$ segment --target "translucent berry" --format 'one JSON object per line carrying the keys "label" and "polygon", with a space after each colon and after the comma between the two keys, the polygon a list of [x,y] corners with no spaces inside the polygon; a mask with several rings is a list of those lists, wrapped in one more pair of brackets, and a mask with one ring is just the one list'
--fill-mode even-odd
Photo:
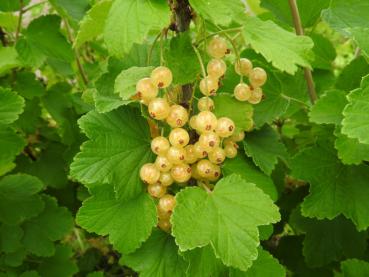
{"label": "translucent berry", "polygon": [[220,142],[219,136],[213,132],[205,132],[207,133],[202,133],[199,138],[199,144],[209,153],[219,146]]}
{"label": "translucent berry", "polygon": [[171,229],[171,224],[169,220],[170,219],[159,219],[158,223],[158,227],[165,232],[169,232]]}
{"label": "translucent berry", "polygon": [[167,123],[173,128],[180,127],[184,126],[188,120],[188,114],[187,110],[183,107],[179,105],[172,105],[170,108],[169,114],[167,118],[166,119]]}
{"label": "translucent berry", "polygon": [[253,66],[252,62],[248,59],[246,58],[241,58],[240,60],[235,62],[235,72],[239,75],[248,76],[251,71],[253,67]]}
{"label": "translucent berry", "polygon": [[208,160],[214,164],[222,164],[225,159],[226,158],[224,149],[223,149],[220,147],[216,147],[213,151],[208,154]]}
{"label": "translucent berry", "polygon": [[204,179],[198,174],[197,169],[197,163],[191,165],[192,174],[192,178],[197,179],[195,180],[199,180]]}
{"label": "translucent berry", "polygon": [[267,74],[264,69],[263,69],[259,67],[255,67],[250,73],[249,76],[249,80],[251,84],[254,88],[264,85],[267,79]]}
{"label": "translucent berry", "polygon": [[202,94],[206,96],[211,96],[216,94],[216,92],[218,89],[219,88],[218,79],[215,78],[211,76],[207,76],[200,81],[199,87]]}
{"label": "translucent berry", "polygon": [[195,157],[196,155],[197,159],[201,159],[205,158],[208,154],[208,153],[204,148],[199,142],[196,142],[194,145],[194,149]]}
{"label": "translucent berry", "polygon": [[214,130],[217,126],[217,119],[215,115],[212,112],[208,111],[201,111],[196,117],[196,124],[197,130],[201,133],[206,132],[210,132]]}
{"label": "translucent berry", "polygon": [[163,186],[167,187],[173,184],[174,181],[172,177],[171,176],[170,172],[162,172],[158,181],[158,183],[162,185]]}
{"label": "translucent berry", "polygon": [[154,184],[159,180],[160,176],[160,172],[153,163],[147,163],[142,166],[140,170],[140,177],[142,181],[148,184]]}
{"label": "translucent berry", "polygon": [[228,53],[228,49],[226,41],[224,38],[217,36],[215,36],[209,41],[207,49],[209,55],[215,58],[219,59],[223,57]]}
{"label": "translucent berry", "polygon": [[157,155],[165,155],[170,147],[170,143],[169,143],[168,139],[162,136],[161,136],[154,138],[151,142],[151,148],[154,154],[155,153]]}
{"label": "translucent berry", "polygon": [[159,66],[153,70],[150,77],[151,77],[152,82],[156,87],[161,88],[165,88],[169,86],[172,82],[172,73],[170,69],[166,67],[163,66]]}
{"label": "translucent berry", "polygon": [[185,156],[185,162],[189,164],[192,164],[196,162],[198,158],[195,152],[195,146],[191,144],[192,145],[187,145],[185,148],[186,153]]}
{"label": "translucent berry", "polygon": [[191,167],[187,164],[182,163],[184,164],[179,164],[172,167],[171,172],[172,177],[176,182],[181,183],[187,182],[191,177],[191,171],[192,173]]}
{"label": "translucent berry", "polygon": [[203,159],[198,162],[196,166],[197,173],[203,178],[207,178],[211,177],[213,169],[213,165],[209,160],[205,159]]}
{"label": "translucent berry", "polygon": [[151,100],[148,106],[148,110],[151,117],[158,120],[162,120],[166,118],[169,115],[170,107],[168,103],[165,99],[161,98],[156,98],[152,100]]}
{"label": "translucent berry", "polygon": [[244,83],[241,83],[237,85],[234,90],[234,95],[237,100],[242,101],[246,101],[250,98],[251,94],[251,89],[248,85]]}
{"label": "translucent berry", "polygon": [[181,128],[176,128],[172,130],[171,131],[169,135],[169,140],[172,146],[182,147],[186,146],[189,142],[190,137],[189,136],[188,132],[185,129]]}
{"label": "translucent berry", "polygon": [[214,108],[214,102],[211,98],[207,97],[203,97],[198,100],[198,104],[197,105],[199,110],[202,111],[212,111]]}
{"label": "translucent berry", "polygon": [[155,161],[155,165],[159,171],[163,172],[167,172],[172,168],[172,164],[166,156],[157,156],[156,160]]}
{"label": "translucent berry", "polygon": [[195,115],[191,117],[189,123],[189,124],[192,129],[196,129],[196,120],[197,116]]}
{"label": "translucent berry", "polygon": [[160,198],[158,205],[158,208],[163,211],[168,212],[173,211],[174,208],[176,204],[176,200],[174,196],[169,194],[167,194]]}
{"label": "translucent berry", "polygon": [[231,136],[231,140],[235,142],[239,142],[243,140],[245,137],[245,132],[241,131],[237,133],[235,133]]}
{"label": "translucent berry", "polygon": [[166,192],[166,187],[163,186],[158,183],[154,183],[156,184],[150,184],[147,189],[148,189],[148,193],[153,197],[157,198],[161,198]]}
{"label": "translucent berry", "polygon": [[170,162],[174,165],[176,165],[185,162],[185,157],[186,151],[181,147],[171,146],[173,147],[170,147],[166,155],[168,156],[166,156]]}
{"label": "translucent berry", "polygon": [[225,154],[227,158],[235,158],[237,155],[237,149],[233,144],[227,143],[229,144],[226,144],[224,148]]}
{"label": "translucent berry", "polygon": [[138,81],[136,85],[136,90],[137,96],[141,99],[145,101],[149,101],[157,97],[158,93],[158,89],[152,82],[150,78],[143,78]]}
{"label": "translucent berry", "polygon": [[254,88],[252,91],[252,93],[249,99],[248,100],[249,103],[253,104],[257,104],[261,102],[263,95],[262,89],[260,88]]}
{"label": "translucent berry", "polygon": [[216,134],[223,138],[231,136],[234,132],[235,128],[235,124],[234,123],[231,119],[226,117],[223,117],[218,119],[218,123],[215,132],[216,130]]}
{"label": "translucent berry", "polygon": [[212,173],[208,179],[211,181],[216,181],[220,178],[221,174],[221,168],[217,165],[213,164]]}
{"label": "translucent berry", "polygon": [[223,76],[224,76],[225,73],[227,68],[226,63],[221,59],[212,59],[208,62],[207,67],[207,71],[208,75],[212,76],[213,78],[218,79]]}

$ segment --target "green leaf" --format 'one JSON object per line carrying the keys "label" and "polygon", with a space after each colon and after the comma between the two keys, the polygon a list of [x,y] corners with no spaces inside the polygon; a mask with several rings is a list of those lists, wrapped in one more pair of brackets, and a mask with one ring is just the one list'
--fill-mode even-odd
{"label": "green leaf", "polygon": [[169,49],[166,54],[166,58],[167,66],[171,69],[173,76],[173,83],[176,84],[181,85],[189,83],[195,80],[197,75],[201,72],[201,69],[195,52],[193,48],[191,39],[190,34],[186,32],[187,33],[182,33],[175,37],[170,40],[170,44]]}
{"label": "green leaf", "polygon": [[124,53],[128,53],[134,43],[142,43],[150,31],[158,31],[169,25],[170,21],[170,12],[169,7],[166,1],[132,0],[115,0],[112,6],[106,21],[104,33],[105,42],[109,51],[115,56],[122,57]]}
{"label": "green leaf", "polygon": [[226,271],[226,267],[222,264],[221,260],[216,257],[212,248],[210,245],[200,248],[196,248],[192,250],[184,252],[183,254],[185,258],[189,263],[188,268],[186,272],[187,276],[207,277],[210,276],[224,276]]}
{"label": "green leaf", "polygon": [[31,99],[35,97],[40,97],[44,95],[45,93],[45,89],[41,82],[38,81],[33,73],[29,72],[18,72],[16,77],[16,81],[14,86],[14,90],[18,92],[19,94],[27,99]]}
{"label": "green leaf", "polygon": [[179,277],[186,276],[185,272],[188,264],[184,261],[183,257],[178,254],[178,248],[170,235],[161,231],[155,229],[148,240],[136,251],[132,254],[126,255],[121,258],[120,262],[132,268],[136,271],[139,272],[141,277],[164,277],[168,276]]}
{"label": "green leaf", "polygon": [[342,70],[341,74],[337,77],[336,87],[341,90],[346,91],[350,91],[359,87],[362,79],[365,75],[369,74],[369,65],[365,59],[365,58],[361,56],[355,59],[354,59]]}
{"label": "green leaf", "polygon": [[358,257],[364,254],[366,247],[366,232],[358,232],[352,222],[346,219],[342,216],[336,218],[332,220],[317,220],[306,218],[301,216],[299,209],[295,209],[290,216],[290,223],[294,229],[296,229],[305,234],[305,238],[303,244],[303,252],[307,264],[312,267],[321,267],[334,261],[338,261],[345,257]]}
{"label": "green leaf", "polygon": [[16,251],[22,247],[21,240],[23,236],[24,233],[22,229],[17,225],[10,225],[4,224],[0,226],[0,250],[6,253],[12,253]]}
{"label": "green leaf", "polygon": [[253,108],[250,104],[243,102],[238,101],[229,94],[222,93],[216,95],[213,99],[215,107],[214,114],[218,117],[228,117],[234,121],[236,127],[236,131],[248,130],[252,127],[253,123],[252,119],[253,113]]}
{"label": "green leaf", "polygon": [[67,41],[65,37],[60,33],[60,28],[61,20],[59,16],[53,15],[47,15],[36,18],[32,21],[25,32],[25,36],[31,48],[36,48],[34,51],[39,52],[48,57],[65,62],[70,63],[74,58],[74,54],[72,50],[71,46]]}
{"label": "green leaf", "polygon": [[341,263],[341,268],[343,275],[343,277],[363,277],[368,276],[369,272],[369,264],[368,262],[356,259],[350,259],[342,262]]}
{"label": "green leaf", "polygon": [[244,21],[244,27],[242,32],[245,39],[257,53],[262,54],[267,61],[272,63],[274,67],[291,74],[294,74],[298,69],[297,65],[304,67],[310,67],[309,61],[312,55],[313,42],[309,37],[303,36],[297,36],[294,34],[283,29],[271,21],[263,21],[256,17],[247,17]]}
{"label": "green leaf", "polygon": [[26,141],[21,137],[12,129],[8,127],[5,127],[0,125],[0,166],[4,166],[12,162],[16,156],[17,155],[22,151],[26,144]]}
{"label": "green leaf", "polygon": [[0,125],[3,124],[8,124],[12,123],[18,119],[19,115],[23,112],[24,104],[24,99],[16,94],[16,93],[8,89],[4,89],[0,87]]}
{"label": "green leaf", "polygon": [[51,4],[58,12],[60,14],[64,17],[68,17],[76,21],[78,21],[82,19],[86,11],[88,10],[89,6],[89,0],[81,0],[77,1],[71,0],[48,0]]}
{"label": "green leaf", "polygon": [[[314,45],[313,49],[314,55],[314,60],[312,63],[313,68],[321,69],[326,70],[331,70],[332,68],[333,61],[335,60],[336,56],[336,51],[330,40],[321,35],[316,34],[312,34],[311,37],[313,39]],[[315,1],[310,1],[308,2],[312,3]],[[328,1],[324,0],[322,0],[326,2]]]}
{"label": "green leaf", "polygon": [[270,175],[278,162],[278,158],[285,159],[287,153],[286,149],[284,145],[281,141],[277,133],[269,126],[265,125],[262,129],[258,130],[252,132],[247,134],[244,141],[244,149],[247,156],[252,158],[255,164],[264,172],[268,175]]}
{"label": "green leaf", "polygon": [[235,269],[230,269],[229,277],[264,277],[269,276],[278,277],[282,277],[286,276],[286,272],[284,268],[268,251],[264,250],[260,247],[258,249],[258,255],[257,259],[253,262],[252,266],[245,272]]}
{"label": "green leaf", "polygon": [[31,270],[30,271],[26,271],[24,272],[20,275],[18,276],[21,277],[40,277],[40,276],[37,271]]}
{"label": "green leaf", "polygon": [[369,193],[369,167],[364,165],[358,166],[345,166],[339,160],[333,147],[324,146],[317,146],[305,149],[295,156],[291,162],[292,176],[299,179],[308,181],[310,184],[310,194],[304,200],[302,204],[302,215],[308,217],[315,217],[319,219],[332,219],[341,214],[354,222],[358,230],[363,230],[369,226],[369,215],[367,211],[369,208],[369,202],[363,197]]}
{"label": "green leaf", "polygon": [[15,47],[18,54],[18,58],[20,61],[22,65],[36,68],[41,66],[46,59],[46,57],[38,48],[34,47],[32,43],[26,39],[24,38],[20,38],[17,43]]}
{"label": "green leaf", "polygon": [[210,244],[213,248],[217,257],[219,257],[225,265],[234,267],[245,270],[251,266],[253,260],[257,259],[257,248],[259,241],[258,226],[277,222],[280,218],[277,207],[273,203],[271,199],[252,183],[248,183],[239,176],[233,174],[219,181],[212,193],[208,193],[201,188],[189,187],[179,192],[176,196],[177,204],[174,210],[171,221],[173,226],[172,231],[179,246],[181,251],[191,250],[197,247],[202,247]]}
{"label": "green leaf", "polygon": [[189,0],[191,7],[193,7],[196,12],[206,19],[216,24],[224,26],[228,26],[232,21],[232,20],[239,21],[246,16],[244,12],[245,8],[244,4],[239,0],[230,0],[226,1],[218,0],[209,0],[205,1],[199,0]]}
{"label": "green leaf", "polygon": [[71,214],[66,208],[58,206],[56,199],[45,195],[43,198],[45,205],[44,211],[36,217],[26,222],[22,226],[24,232],[24,236],[22,240],[25,248],[30,252],[38,256],[52,256],[55,252],[55,247],[53,242],[61,239],[71,231],[73,226],[73,219]]}
{"label": "green leaf", "polygon": [[100,235],[109,235],[109,240],[119,252],[127,254],[132,252],[138,248],[150,235],[152,228],[157,224],[157,217],[155,204],[148,194],[142,193],[137,196],[125,201],[116,199],[114,191],[110,185],[102,185],[95,188],[91,197],[84,201],[77,215],[77,223],[88,231],[96,233]]}
{"label": "green leaf", "polygon": [[5,28],[6,30],[11,31],[15,31],[17,26],[18,18],[17,16],[12,13],[8,12],[6,13],[4,12],[0,12],[0,26]]}
{"label": "green leaf", "polygon": [[[2,0],[0,3],[0,10],[3,11],[16,11],[20,9],[20,2],[11,0]],[[28,4],[30,0],[25,0],[23,3],[23,5],[27,5]]]}
{"label": "green leaf", "polygon": [[0,221],[7,224],[17,224],[28,218],[34,217],[41,212],[44,206],[43,202],[37,193],[41,191],[44,185],[36,178],[32,176],[23,174],[18,174],[16,175],[8,175],[0,180]]}
{"label": "green leaf", "polygon": [[318,100],[311,109],[309,113],[309,117],[310,121],[319,124],[332,124],[339,125],[343,118],[342,112],[347,103],[346,94],[345,92],[338,90],[332,90],[327,92],[322,96]]}
{"label": "green leaf", "polygon": [[1,76],[8,72],[8,71],[21,65],[19,60],[17,52],[14,47],[1,47],[0,50],[0,76]]}
{"label": "green leaf", "polygon": [[75,39],[74,46],[78,48],[85,42],[90,41],[98,36],[103,33],[107,17],[112,4],[112,0],[105,0],[96,3],[86,14],[81,21],[80,24],[79,30]]}
{"label": "green leaf", "polygon": [[360,89],[353,91],[348,95],[349,102],[343,111],[344,118],[342,121],[342,133],[346,135],[350,138],[354,138],[358,139],[360,143],[364,143],[369,144],[369,135],[368,137],[369,129],[369,115],[367,112],[369,108],[369,85],[365,86]]}
{"label": "green leaf", "polygon": [[145,77],[149,77],[151,72],[153,69],[153,67],[135,67],[135,66],[128,69],[122,71],[117,77],[115,81],[114,90],[114,92],[120,95],[123,100],[129,100],[132,96],[136,94],[136,83],[141,79]]}
{"label": "green leaf", "polygon": [[253,163],[250,159],[249,159],[242,153],[238,153],[237,157],[233,159],[226,159],[222,169],[224,176],[228,176],[232,174],[238,174],[245,180],[250,183],[253,183],[265,193],[269,195],[273,201],[277,201],[278,194],[275,186],[271,178],[259,170]]}
{"label": "green leaf", "polygon": [[60,245],[56,246],[56,251],[54,256],[49,258],[45,258],[42,263],[38,267],[38,271],[41,276],[66,277],[74,276],[74,274],[78,272],[78,267],[72,259],[73,254],[72,250],[69,246]]}
{"label": "green leaf", "polygon": [[118,198],[122,198],[129,199],[141,193],[143,189],[143,184],[139,178],[139,169],[145,163],[152,161],[153,155],[150,149],[150,137],[149,128],[146,122],[140,115],[139,111],[128,107],[124,107],[105,114],[99,114],[94,111],[90,112],[79,120],[79,125],[90,140],[86,142],[82,145],[81,152],[77,154],[71,166],[71,176],[83,183],[87,184],[102,183],[108,183],[113,186]]}

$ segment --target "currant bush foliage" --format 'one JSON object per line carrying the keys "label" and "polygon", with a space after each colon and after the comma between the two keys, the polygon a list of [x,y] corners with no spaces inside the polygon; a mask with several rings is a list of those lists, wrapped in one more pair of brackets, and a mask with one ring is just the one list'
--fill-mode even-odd
{"label": "currant bush foliage", "polygon": [[[369,197],[369,3],[365,0],[300,0],[294,1],[260,0],[175,0],[82,0],[76,1],[54,0],[1,0],[0,5],[0,276],[164,276],[254,276],[262,277],[305,276],[369,276],[368,243]],[[297,4],[304,35],[295,35],[295,17],[290,5]],[[310,102],[307,70],[311,71],[317,99]]]}

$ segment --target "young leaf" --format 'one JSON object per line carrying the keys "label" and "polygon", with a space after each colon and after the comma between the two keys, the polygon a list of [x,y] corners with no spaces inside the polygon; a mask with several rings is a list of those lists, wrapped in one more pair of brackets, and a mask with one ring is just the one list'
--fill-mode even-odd
{"label": "young leaf", "polygon": [[143,185],[139,178],[139,171],[141,166],[145,163],[152,161],[153,157],[150,147],[150,137],[149,128],[146,122],[140,115],[139,111],[128,107],[124,107],[105,114],[100,114],[95,111],[90,112],[79,120],[80,127],[90,140],[84,143],[81,148],[81,152],[76,155],[72,164],[70,174],[79,181],[88,185],[96,183],[108,183],[113,186],[118,198],[129,199],[141,193],[143,189]]}
{"label": "young leaf", "polygon": [[257,257],[257,248],[259,241],[258,226],[277,222],[280,218],[277,207],[273,204],[272,200],[253,184],[244,180],[239,176],[234,174],[224,178],[218,182],[213,192],[209,193],[200,188],[190,187],[179,192],[176,196],[177,204],[171,219],[173,226],[173,234],[181,251],[191,250],[197,247],[201,247],[211,244],[217,256],[221,258],[222,262],[226,265],[235,267],[244,270],[248,269]]}
{"label": "young leaf", "polygon": [[18,54],[14,47],[1,47],[0,50],[0,76],[1,76],[5,73],[6,73],[10,70],[21,65],[21,64],[18,58]]}
{"label": "young leaf", "polygon": [[356,259],[350,259],[342,262],[341,263],[341,269],[343,273],[343,277],[363,277],[368,276],[369,272],[369,263],[365,261]]}
{"label": "young leaf", "polygon": [[157,224],[157,216],[155,204],[148,194],[142,193],[128,200],[118,200],[115,195],[113,188],[109,185],[100,185],[94,189],[91,197],[84,201],[77,215],[77,223],[88,231],[96,233],[103,236],[109,235],[109,240],[118,251],[125,254],[130,253],[137,249],[150,235],[152,228]]}
{"label": "young leaf", "polygon": [[8,89],[4,89],[0,87],[0,125],[13,123],[19,116],[23,111],[24,105],[24,99],[20,96]]}
{"label": "young leaf", "polygon": [[170,235],[159,230],[155,229],[148,240],[137,250],[133,253],[126,255],[121,258],[120,263],[128,266],[139,272],[141,277],[163,277],[167,276],[180,277],[184,277],[187,266],[188,266],[183,257],[178,254],[178,248],[173,239]]}

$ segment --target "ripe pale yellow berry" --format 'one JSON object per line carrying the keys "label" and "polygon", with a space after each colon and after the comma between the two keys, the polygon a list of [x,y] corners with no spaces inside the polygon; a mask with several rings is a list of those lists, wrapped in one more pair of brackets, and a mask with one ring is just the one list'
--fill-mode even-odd
{"label": "ripe pale yellow berry", "polygon": [[235,72],[239,75],[248,76],[250,73],[253,67],[253,65],[251,61],[249,59],[245,58],[241,58],[241,59],[236,61],[235,64]]}
{"label": "ripe pale yellow berry", "polygon": [[217,165],[213,164],[212,174],[211,175],[208,179],[213,182],[213,181],[217,181],[220,178],[221,174],[221,168]]}
{"label": "ripe pale yellow berry", "polygon": [[220,147],[216,147],[213,151],[208,154],[208,160],[214,164],[222,164],[225,159],[226,158],[224,149],[223,149]]}
{"label": "ripe pale yellow berry", "polygon": [[176,204],[176,200],[174,196],[169,194],[167,194],[160,198],[158,205],[159,209],[163,211],[168,212],[173,211],[174,208]]}
{"label": "ripe pale yellow berry", "polygon": [[211,96],[215,95],[217,90],[218,90],[219,86],[218,81],[219,80],[211,76],[207,76],[201,80],[199,86],[201,93],[206,96]]}
{"label": "ripe pale yellow berry", "polygon": [[241,131],[237,133],[236,133],[231,136],[231,140],[235,141],[233,142],[238,142],[242,141],[245,137],[245,132]]}
{"label": "ripe pale yellow berry", "polygon": [[200,177],[205,178],[210,178],[213,172],[213,165],[209,160],[205,159],[203,159],[198,162],[196,166],[197,173],[198,173]]}
{"label": "ripe pale yellow berry", "polygon": [[181,127],[185,125],[188,120],[188,114],[187,110],[183,107],[179,105],[174,105],[170,107],[169,115],[167,116],[166,121],[172,128]]}
{"label": "ripe pale yellow berry", "polygon": [[189,124],[192,129],[196,129],[196,120],[197,116],[195,115],[191,117],[189,123]]}
{"label": "ripe pale yellow berry", "polygon": [[208,153],[204,148],[199,142],[196,142],[194,145],[194,152],[197,159],[201,159],[205,158],[208,154]]}
{"label": "ripe pale yellow berry", "polygon": [[148,193],[152,196],[156,198],[159,198],[166,194],[166,187],[163,186],[158,183],[154,183],[156,184],[150,184],[148,187]]}
{"label": "ripe pale yellow berry", "polygon": [[151,117],[158,120],[162,120],[166,118],[169,115],[170,107],[168,103],[165,99],[161,98],[155,98],[149,102],[148,109],[149,113]]}
{"label": "ripe pale yellow berry", "polygon": [[172,177],[171,176],[170,172],[161,172],[160,179],[159,177],[158,183],[163,186],[167,187],[173,184],[174,181]]}
{"label": "ripe pale yellow berry", "polygon": [[176,128],[172,130],[171,131],[169,135],[169,140],[172,146],[182,147],[186,146],[189,142],[190,138],[188,133],[185,129],[181,128]]}
{"label": "ripe pale yellow berry", "polygon": [[259,67],[255,67],[250,73],[249,76],[249,80],[251,84],[254,88],[264,85],[267,79],[267,74],[264,69],[263,69]]}
{"label": "ripe pale yellow berry", "polygon": [[261,88],[254,88],[252,91],[252,93],[249,99],[248,98],[248,102],[252,104],[256,104],[260,103],[263,97],[263,93]]}
{"label": "ripe pale yellow berry", "polygon": [[143,78],[138,81],[136,85],[136,90],[137,96],[141,99],[146,102],[150,101],[158,96],[158,89],[152,82],[150,78]]}
{"label": "ripe pale yellow berry", "polygon": [[172,164],[166,156],[157,156],[156,160],[155,161],[155,165],[159,171],[163,172],[167,172],[171,169],[172,165]]}
{"label": "ripe pale yellow berry", "polygon": [[176,165],[185,162],[185,157],[186,151],[181,147],[171,146],[173,147],[170,147],[166,155],[166,156],[170,162],[174,165]]}
{"label": "ripe pale yellow berry", "polygon": [[160,172],[153,163],[147,163],[142,166],[140,170],[140,176],[141,180],[147,184],[154,184],[159,180],[160,176]]}
{"label": "ripe pale yellow berry", "polygon": [[217,126],[217,119],[215,115],[211,112],[209,111],[201,111],[196,117],[196,121],[195,126],[196,124],[196,130],[197,130],[201,133],[206,132],[210,132],[214,130]]}
{"label": "ripe pale yellow berry", "polygon": [[212,59],[208,62],[207,67],[207,74],[217,79],[221,77],[225,74],[227,67],[225,62],[221,59]]}
{"label": "ripe pale yellow berry", "polygon": [[208,42],[208,46],[207,48],[208,54],[212,57],[219,59],[223,57],[227,54],[228,50],[227,44],[225,39],[221,37],[217,36],[215,36]]}
{"label": "ripe pale yellow berry", "polygon": [[170,222],[169,219],[162,219],[160,218],[158,222],[158,227],[162,230],[166,232],[170,232],[171,228],[172,227]]}
{"label": "ripe pale yellow berry", "polygon": [[150,77],[154,86],[161,88],[165,88],[169,86],[172,82],[172,73],[170,69],[161,65],[153,70]]}
{"label": "ripe pale yellow berry", "polygon": [[198,104],[197,105],[199,110],[202,111],[210,111],[214,110],[214,102],[211,98],[207,97],[203,97],[198,100]]}
{"label": "ripe pale yellow berry", "polygon": [[224,138],[232,135],[235,129],[235,125],[233,121],[230,118],[224,117],[220,118],[219,117],[217,125],[216,130],[215,129],[217,135]]}
{"label": "ripe pale yellow berry", "polygon": [[237,100],[242,101],[246,101],[250,98],[251,94],[251,89],[248,85],[244,83],[241,83],[237,85],[234,90],[234,95]]}
{"label": "ripe pale yellow berry", "polygon": [[201,134],[198,141],[201,146],[209,153],[219,146],[220,142],[219,136],[213,132],[207,132],[202,134]]}
{"label": "ripe pale yellow berry", "polygon": [[191,177],[191,171],[192,173],[191,167],[187,164],[182,163],[182,164],[175,165],[171,170],[171,175],[174,180],[175,181],[179,183],[183,183],[188,181]]}
{"label": "ripe pale yellow berry", "polygon": [[227,158],[235,158],[237,156],[237,152],[238,152],[236,147],[232,144],[228,143],[229,144],[226,144],[224,148],[225,154]]}
{"label": "ripe pale yellow berry", "polygon": [[186,152],[185,157],[185,162],[189,164],[192,164],[196,162],[197,160],[197,156],[195,152],[195,146],[191,144],[192,145],[187,145],[185,148]]}
{"label": "ripe pale yellow berry", "polygon": [[155,137],[151,142],[151,150],[157,155],[165,155],[169,149],[170,148],[170,144],[167,138],[166,138],[162,136],[157,136],[159,137]]}

